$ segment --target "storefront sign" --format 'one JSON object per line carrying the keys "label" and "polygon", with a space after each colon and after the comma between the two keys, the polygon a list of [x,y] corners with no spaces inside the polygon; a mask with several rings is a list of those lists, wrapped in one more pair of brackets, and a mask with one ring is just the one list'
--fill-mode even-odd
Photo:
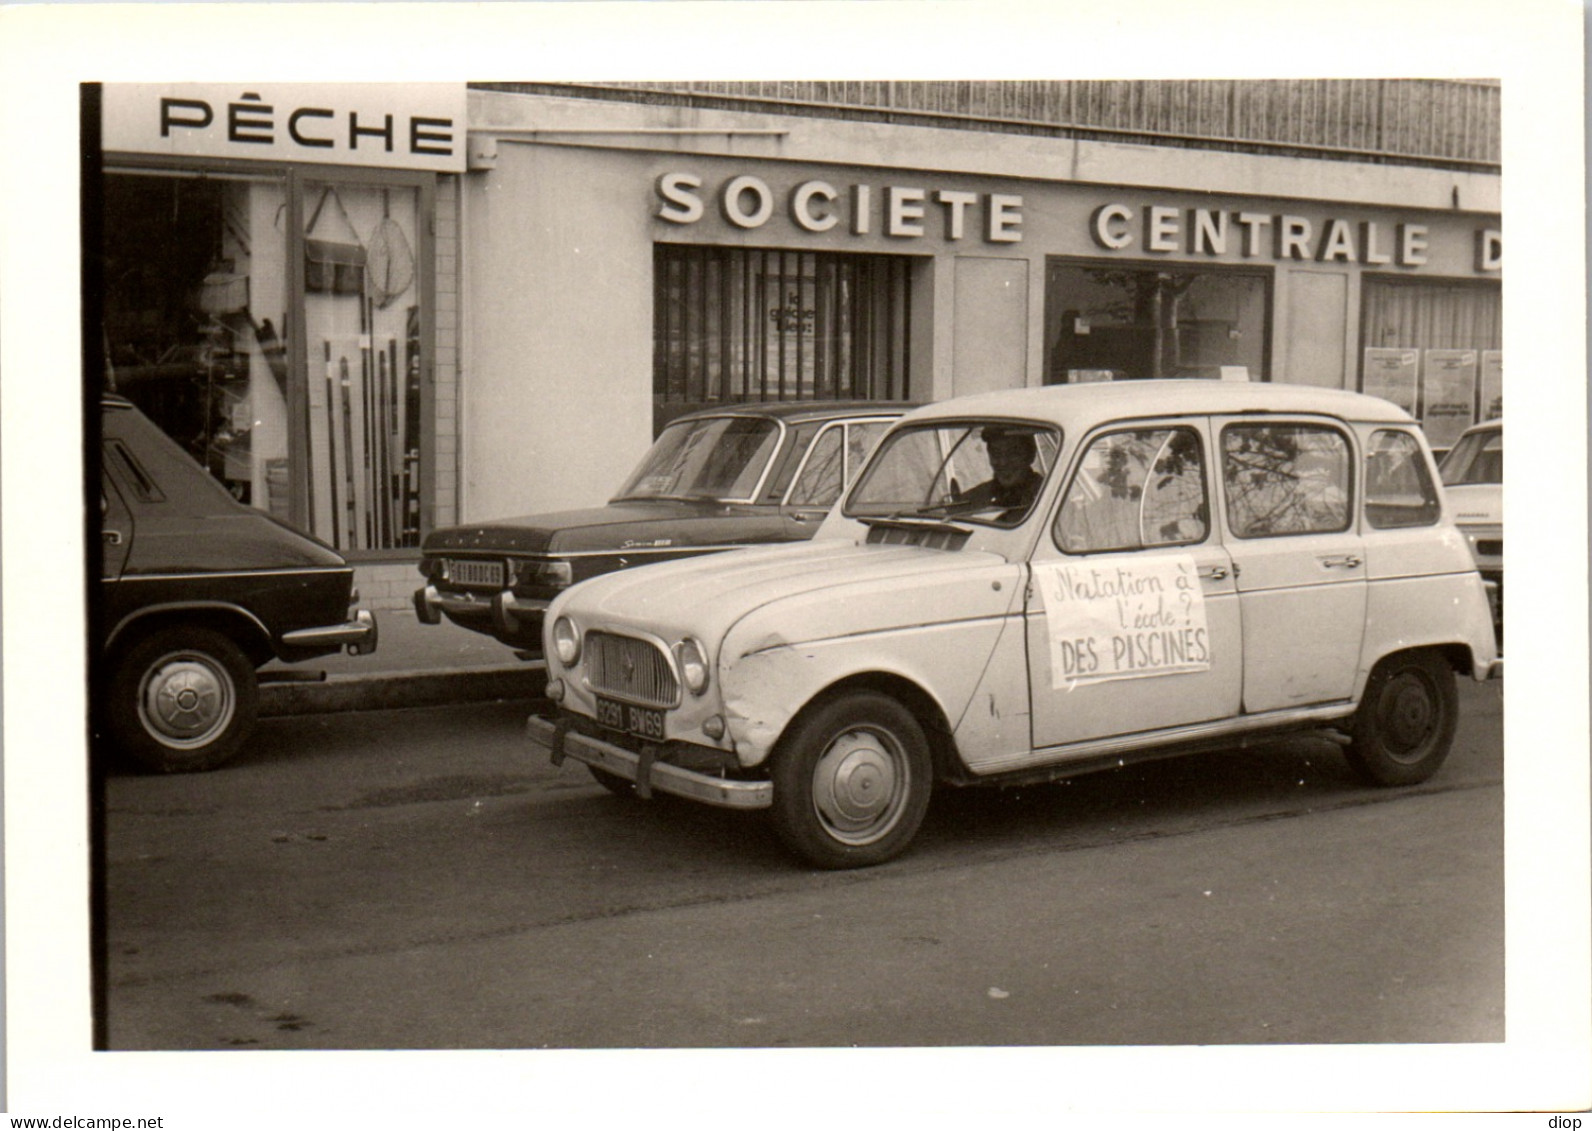
{"label": "storefront sign", "polygon": [[1442,449],[1451,448],[1462,432],[1474,422],[1474,402],[1478,365],[1478,350],[1429,349],[1424,351],[1422,426],[1432,447]]}
{"label": "storefront sign", "polygon": [[1363,392],[1390,401],[1412,415],[1417,413],[1419,357],[1417,350],[1409,349],[1371,347],[1364,350],[1364,369]]}
{"label": "storefront sign", "polygon": [[[1178,253],[1215,258],[1233,253],[1246,258],[1418,268],[1428,263],[1432,233],[1427,225],[1327,218],[1318,222],[1304,216],[1256,211],[1155,205],[1136,207],[1119,201],[1098,206],[1089,217],[1089,233],[1094,243],[1104,250],[1162,254]],[[1501,234],[1492,229],[1477,232],[1477,269],[1491,272],[1501,271]]]}
{"label": "storefront sign", "polygon": [[787,191],[778,192],[763,178],[750,174],[735,175],[715,186],[706,185],[701,177],[688,171],[672,171],[656,181],[657,218],[679,225],[696,224],[705,217],[709,200],[716,203],[721,217],[737,229],[759,229],[782,210],[791,222],[804,231],[820,234],[844,225],[842,230],[861,237],[877,232],[891,238],[916,239],[938,235],[950,242],[976,237],[990,243],[1020,243],[1023,199],[1020,195],[898,185],[853,184],[841,187],[820,179],[803,181]]}
{"label": "storefront sign", "polygon": [[466,158],[466,89],[463,84],[252,84],[231,87],[218,84],[107,84],[103,89],[102,145],[107,152],[146,153],[175,157],[244,159],[463,172]]}
{"label": "storefront sign", "polygon": [[1206,671],[1211,667],[1208,626],[1197,566],[1190,554],[1172,554],[1105,566],[1065,562],[1036,564],[1033,571],[1043,597],[1049,638],[1053,687],[1058,689],[1084,682]]}

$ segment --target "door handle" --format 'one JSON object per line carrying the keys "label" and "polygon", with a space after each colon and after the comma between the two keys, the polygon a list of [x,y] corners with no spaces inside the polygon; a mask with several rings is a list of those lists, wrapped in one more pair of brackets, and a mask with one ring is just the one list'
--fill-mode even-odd
{"label": "door handle", "polygon": [[102,533],[104,543],[118,546],[122,544],[123,538],[120,531],[106,529]]}
{"label": "door handle", "polygon": [[1223,566],[1212,566],[1200,568],[1199,575],[1202,580],[1224,580],[1228,575],[1228,569]]}
{"label": "door handle", "polygon": [[1362,560],[1358,555],[1349,554],[1337,556],[1320,558],[1321,563],[1324,568],[1357,568],[1362,564]]}

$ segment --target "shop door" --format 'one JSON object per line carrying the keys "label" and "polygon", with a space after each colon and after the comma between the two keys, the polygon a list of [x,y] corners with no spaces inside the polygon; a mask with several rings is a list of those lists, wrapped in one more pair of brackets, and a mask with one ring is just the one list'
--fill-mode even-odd
{"label": "shop door", "polygon": [[1242,621],[1244,663],[1243,704],[1247,714],[1348,699],[1352,694],[1363,633],[1367,596],[1364,541],[1354,525],[1352,437],[1332,424],[1302,420],[1225,418],[1216,422],[1221,444],[1222,485],[1228,546],[1236,574]]}

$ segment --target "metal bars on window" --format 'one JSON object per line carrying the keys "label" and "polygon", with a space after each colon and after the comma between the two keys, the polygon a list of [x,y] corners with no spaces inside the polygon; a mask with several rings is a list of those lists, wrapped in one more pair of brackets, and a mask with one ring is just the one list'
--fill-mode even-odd
{"label": "metal bars on window", "polygon": [[697,406],[743,402],[844,399],[895,400],[909,397],[910,350],[910,260],[905,257],[658,244],[655,249],[654,396],[665,417]]}

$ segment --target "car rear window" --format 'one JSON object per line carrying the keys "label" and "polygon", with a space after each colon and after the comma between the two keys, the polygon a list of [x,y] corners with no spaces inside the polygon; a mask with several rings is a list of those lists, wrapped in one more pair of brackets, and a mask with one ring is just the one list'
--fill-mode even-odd
{"label": "car rear window", "polygon": [[1406,431],[1378,430],[1372,434],[1366,456],[1364,510],[1367,522],[1371,527],[1380,529],[1432,525],[1439,520],[1441,505],[1419,441]]}

